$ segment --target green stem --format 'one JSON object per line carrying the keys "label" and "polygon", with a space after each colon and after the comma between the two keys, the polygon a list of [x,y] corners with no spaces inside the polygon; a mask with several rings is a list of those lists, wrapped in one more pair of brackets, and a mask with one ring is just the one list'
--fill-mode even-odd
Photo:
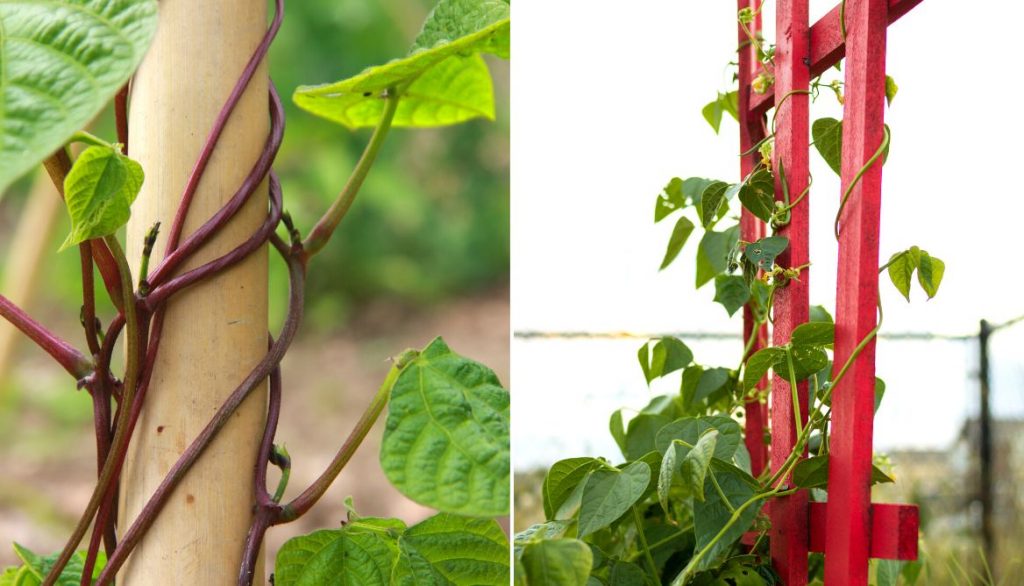
{"label": "green stem", "polygon": [[385,108],[379,123],[343,190],[314,228],[303,243],[304,259],[307,260],[321,250],[326,244],[342,219],[346,215],[376,158],[392,124],[400,99],[400,95],[396,88],[388,88],[385,100]]}
{"label": "green stem", "polygon": [[656,565],[647,542],[643,527],[642,518],[635,504],[631,508],[633,518],[637,531],[643,553],[654,583],[660,583],[660,579],[658,573]]}
{"label": "green stem", "polygon": [[[693,528],[693,524],[691,522],[688,526],[682,527],[679,531],[648,546],[648,550],[651,551],[655,550],[662,546],[667,544],[690,532]],[[642,552],[638,552],[631,556],[628,561],[634,561],[644,554]]]}
{"label": "green stem", "polygon": [[733,506],[731,502],[726,496],[723,490],[718,482],[713,470],[709,466],[708,473],[713,484],[719,496],[730,512],[735,512],[735,508]]}
{"label": "green stem", "polygon": [[888,147],[890,140],[890,133],[888,127],[883,126],[884,134],[882,142],[876,151],[860,169],[845,190],[834,222],[834,231],[836,239],[839,240],[839,222],[848,200],[851,195],[854,188],[859,182],[863,176],[872,166]]}
{"label": "green stem", "polygon": [[110,456],[106,459],[87,507],[58,559],[43,582],[43,586],[53,586],[81,541],[100,505],[116,478],[121,464],[114,455],[123,453],[129,438],[127,431],[141,362],[139,326],[130,270],[122,248],[115,236],[107,236],[103,238],[109,248],[118,267],[124,307],[126,330],[126,348],[127,362],[118,419],[115,425],[115,432],[111,444]]}
{"label": "green stem", "polygon": [[793,407],[794,424],[797,431],[798,436],[803,434],[802,423],[802,416],[799,401],[798,389],[795,377],[795,367],[792,355],[792,348],[786,348],[786,354],[790,388]]}

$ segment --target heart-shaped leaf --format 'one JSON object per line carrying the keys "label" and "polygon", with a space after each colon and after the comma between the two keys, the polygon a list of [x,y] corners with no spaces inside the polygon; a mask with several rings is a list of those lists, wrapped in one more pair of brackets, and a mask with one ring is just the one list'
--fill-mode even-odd
{"label": "heart-shaped leaf", "polygon": [[157,16],[157,0],[67,0],[42,2],[38,0],[6,0],[0,3],[0,160],[0,194],[15,179],[60,148],[102,110],[135,70],[143,57],[155,33]]}
{"label": "heart-shaped leaf", "polygon": [[[524,547],[521,564],[517,564],[517,583],[535,585],[586,586],[593,562],[593,554],[591,548],[584,541],[563,538],[530,543]],[[520,582],[520,572],[526,574]]]}
{"label": "heart-shaped leaf", "polygon": [[130,215],[130,206],[140,191],[144,178],[142,167],[135,161],[123,155],[113,148],[105,146],[90,146],[78,157],[65,179],[64,186],[65,201],[71,220],[71,230],[61,249],[95,238],[115,234],[119,228],[128,222]]}
{"label": "heart-shaped leaf", "polygon": [[747,245],[744,250],[744,256],[752,263],[753,263],[763,270],[771,270],[777,256],[785,250],[789,243],[788,238],[779,236],[770,236],[758,240]]}
{"label": "heart-shaped leaf", "polygon": [[403,494],[420,503],[445,512],[479,516],[507,515],[509,499],[509,395],[492,371],[483,365],[453,353],[441,338],[437,338],[406,365],[393,385],[380,456],[381,465],[388,478]]}
{"label": "heart-shaped leaf", "polygon": [[651,468],[646,462],[636,461],[621,470],[603,469],[593,471],[585,487],[579,515],[578,534],[580,538],[584,537],[607,526],[627,512],[644,494],[651,479]]}
{"label": "heart-shaped leaf", "polygon": [[603,465],[601,461],[594,458],[583,457],[581,458],[572,458],[559,461],[552,465],[545,477],[542,490],[544,511],[547,519],[551,520],[556,518],[555,514],[579,485],[585,481],[589,472]]}
{"label": "heart-shaped leaf", "polygon": [[317,86],[299,86],[293,96],[294,103],[314,114],[353,129],[374,126],[380,121],[385,107],[384,94],[393,88],[402,96],[392,123],[397,127],[427,127],[454,124],[477,117],[494,118],[492,82],[486,65],[479,53],[490,53],[506,59],[509,55],[510,9],[506,0],[441,0],[428,17],[408,56],[366,70],[345,80]]}
{"label": "heart-shaped leaf", "polygon": [[749,177],[740,187],[739,198],[742,205],[761,220],[766,222],[770,221],[774,211],[774,177],[766,170],[760,169]]}

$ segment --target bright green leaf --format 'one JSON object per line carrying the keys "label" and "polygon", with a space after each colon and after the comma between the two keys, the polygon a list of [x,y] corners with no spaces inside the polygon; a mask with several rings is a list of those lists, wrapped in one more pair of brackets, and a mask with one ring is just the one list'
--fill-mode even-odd
{"label": "bright green leaf", "polygon": [[310,586],[329,583],[341,586],[390,586],[392,571],[399,557],[398,538],[406,529],[404,523],[395,519],[362,518],[339,529],[321,530],[288,540],[278,552],[275,565],[275,586]]}
{"label": "bright green leaf", "polygon": [[441,0],[427,19],[408,56],[383,65],[369,68],[357,75],[338,82],[316,86],[299,86],[292,98],[298,106],[312,113],[351,128],[375,126],[381,118],[386,103],[380,96],[395,87],[402,97],[392,125],[421,127],[453,124],[477,117],[493,118],[493,90],[489,73],[479,53],[491,53],[505,58],[509,56],[510,16],[509,4],[502,0]]}
{"label": "bright green leaf", "polygon": [[141,189],[144,177],[141,165],[109,147],[90,146],[78,157],[64,181],[65,203],[71,219],[71,231],[62,246],[62,250],[90,239],[111,235],[128,222],[130,215],[130,207]]}
{"label": "bright green leaf", "polygon": [[890,76],[886,74],[885,83],[885,91],[887,102],[887,104],[891,106],[891,104],[895,97],[897,93],[899,88],[894,79]]}
{"label": "bright green leaf", "polygon": [[659,270],[663,270],[669,266],[678,255],[690,235],[695,227],[691,220],[685,216],[681,216],[674,227],[662,262]]}
{"label": "bright green leaf", "polygon": [[743,277],[734,275],[718,275],[715,278],[716,294],[713,300],[723,305],[730,316],[745,305],[750,298],[751,292]]}
{"label": "bright green leaf", "polygon": [[929,299],[933,298],[936,294],[944,274],[945,266],[944,262],[922,250],[920,253],[920,257],[918,269],[918,278],[920,285],[927,295]]}
{"label": "bright green leaf", "polygon": [[913,273],[917,266],[918,254],[912,254],[909,250],[894,254],[890,259],[887,271],[891,281],[896,288],[905,298],[909,303],[910,284]]}
{"label": "bright green leaf", "polygon": [[582,502],[579,514],[578,535],[582,538],[607,526],[627,512],[643,495],[647,488],[651,477],[651,469],[646,462],[636,461],[621,470],[603,469],[595,470],[591,475],[584,490]]}
{"label": "bright green leaf", "polygon": [[530,543],[524,549],[520,566],[526,575],[526,583],[532,586],[538,585],[549,586],[586,586],[593,560],[591,548],[585,542],[574,539],[557,539]]}
{"label": "bright green leaf", "polygon": [[[59,551],[47,556],[39,556],[27,548],[15,542],[13,548],[18,558],[23,562],[23,566],[7,568],[0,577],[0,586],[38,586],[50,572],[60,555]],[[81,577],[84,570],[86,551],[76,551],[70,558],[56,581],[56,586],[78,586],[81,582]],[[93,571],[92,578],[97,578],[105,566],[107,562],[105,552],[99,551]]]}
{"label": "bright green leaf", "polygon": [[392,389],[380,456],[381,465],[388,478],[403,494],[420,503],[442,511],[477,516],[507,515],[509,498],[509,395],[492,371],[483,365],[453,353],[441,338],[436,338],[401,371]]}
{"label": "bright green leaf", "polygon": [[821,118],[813,122],[811,132],[814,146],[829,166],[837,175],[841,174],[842,132],[842,122],[833,118]]}
{"label": "bright green leaf", "polygon": [[37,0],[6,0],[0,3],[0,165],[0,194],[14,180],[64,145],[74,133],[88,124],[107,104],[133,73],[146,52],[156,30],[157,4],[156,0],[63,0],[59,2],[44,2]]}
{"label": "bright green leaf", "polygon": [[545,477],[542,488],[545,515],[548,520],[554,520],[556,513],[570,495],[585,479],[590,471],[602,466],[602,462],[594,458],[581,457],[561,460],[552,465]]}
{"label": "bright green leaf", "polygon": [[673,177],[670,181],[663,189],[663,193],[657,197],[655,209],[655,223],[659,222],[673,212],[683,208],[687,205],[686,197],[683,193],[683,180],[677,177]]}
{"label": "bright green leaf", "polygon": [[508,542],[502,529],[493,519],[473,518],[441,513],[423,521],[405,531],[399,539],[399,557],[389,584],[396,586],[414,586],[422,584],[439,584],[489,586],[508,586],[510,578],[508,548]]}
{"label": "bright green leaf", "polygon": [[702,110],[702,114],[704,118],[712,128],[717,135],[719,131],[723,110],[719,93],[719,97],[705,105]]}

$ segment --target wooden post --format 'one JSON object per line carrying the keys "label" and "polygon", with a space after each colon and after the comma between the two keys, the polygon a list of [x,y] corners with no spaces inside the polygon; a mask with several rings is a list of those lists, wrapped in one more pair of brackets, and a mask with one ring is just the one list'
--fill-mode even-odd
{"label": "wooden post", "polygon": [[[164,228],[156,245],[152,267],[162,258],[169,229],[191,170],[221,107],[267,28],[266,3],[261,0],[160,0],[157,36],[133,82],[130,115],[130,155],[142,164],[146,177],[128,227],[128,259],[137,272],[144,235],[157,220]],[[119,523],[124,530],[136,516],[162,478],[230,393],[265,353],[267,342],[267,255],[265,247],[235,267],[174,297],[168,304],[159,357],[126,463],[121,487]],[[253,505],[253,468],[265,415],[266,388],[252,394],[185,478],[121,572],[121,585],[198,584],[215,586],[235,583]],[[199,186],[182,235],[194,231],[231,197],[257,158],[269,129],[267,110],[268,81],[265,64],[252,81],[231,118]],[[252,233],[266,217],[266,185],[262,185],[230,224],[182,269],[186,270],[226,253]],[[261,563],[253,583],[263,583]]]}

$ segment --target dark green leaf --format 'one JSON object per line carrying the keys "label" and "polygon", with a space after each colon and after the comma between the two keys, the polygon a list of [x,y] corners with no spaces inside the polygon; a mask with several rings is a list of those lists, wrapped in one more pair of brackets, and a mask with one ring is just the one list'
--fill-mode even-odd
{"label": "dark green leaf", "polygon": [[751,262],[757,265],[763,270],[771,270],[776,257],[784,251],[789,243],[788,238],[777,236],[770,236],[751,243],[746,246],[744,250],[744,256]]}
{"label": "dark green leaf", "polygon": [[395,586],[414,586],[422,584],[470,584],[482,586],[508,586],[510,577],[508,553],[508,542],[502,529],[494,519],[473,518],[441,513],[423,521],[405,531],[399,539],[400,554],[389,583]]}
{"label": "dark green leaf", "polygon": [[841,175],[842,131],[842,122],[833,118],[822,118],[814,121],[811,130],[814,146],[829,166],[837,175]]}
{"label": "dark green leaf", "polygon": [[585,543],[576,539],[556,539],[530,543],[524,548],[521,560],[521,565],[517,565],[517,571],[522,570],[529,585],[573,586],[586,586],[592,565],[593,555],[589,546]]}
{"label": "dark green leaf", "polygon": [[768,347],[760,350],[754,354],[747,360],[744,371],[743,382],[744,390],[748,391],[754,388],[757,384],[776,363],[785,359],[785,349],[774,347]]}
{"label": "dark green leaf", "polygon": [[715,221],[721,206],[726,200],[726,192],[729,187],[729,185],[721,181],[714,181],[707,185],[701,195],[701,202],[698,208],[698,215],[704,228],[710,227]]}
{"label": "dark green leaf", "polygon": [[637,564],[628,562],[616,561],[612,566],[609,576],[609,586],[648,586],[647,575]]}
{"label": "dark green leaf", "polygon": [[695,226],[689,218],[681,216],[677,221],[673,229],[666,251],[665,255],[661,264],[659,270],[663,270],[669,266],[679,254],[693,230]]}
{"label": "dark green leaf", "polygon": [[761,169],[754,173],[743,183],[739,193],[739,199],[743,206],[760,219],[766,222],[770,221],[775,210],[774,191],[774,178],[767,170]]}
{"label": "dark green leaf", "polygon": [[813,322],[813,321],[796,326],[791,335],[790,342],[792,346],[818,346],[829,347],[833,345],[835,334],[835,328],[834,324],[826,322]]}
{"label": "dark green leaf", "polygon": [[732,316],[736,311],[744,306],[750,298],[751,292],[743,277],[734,275],[717,275],[715,279],[716,292],[714,300],[724,306],[728,314]]}
{"label": "dark green leaf", "polygon": [[642,497],[650,482],[651,470],[647,463],[638,461],[626,466],[622,471],[604,468],[593,471],[584,489],[582,502],[579,514],[578,535],[582,538],[607,526],[624,514]]}
{"label": "dark green leaf", "polygon": [[[793,483],[800,488],[826,488],[828,483],[829,455],[811,457],[802,461],[795,466],[793,472]],[[894,481],[876,466],[872,466],[871,484],[892,482]]]}
{"label": "dark green leaf", "polygon": [[612,415],[609,423],[610,433],[623,454],[624,456],[626,452],[626,434],[621,410],[616,410]]}
{"label": "dark green leaf", "polygon": [[711,429],[702,435],[696,444],[684,457],[680,466],[680,474],[684,491],[687,496],[692,496],[699,501],[705,501],[704,489],[705,477],[714,453],[719,435],[717,430]]}
{"label": "dark green leaf", "polygon": [[670,418],[662,415],[648,414],[641,413],[629,421],[626,437],[626,458],[631,461],[639,459],[645,454],[655,449],[655,437],[659,429],[670,422]]}
{"label": "dark green leaf", "polygon": [[[674,441],[680,441],[691,446],[696,445],[700,438],[711,429],[718,432],[714,453],[714,457],[727,462],[733,457],[742,441],[742,429],[736,421],[729,417],[716,415],[697,418],[680,418],[664,426],[658,433],[655,440],[656,448],[659,452],[666,452]],[[688,454],[689,447],[678,447],[677,462]]]}
{"label": "dark green leaf", "polygon": [[708,186],[716,181],[707,178],[691,177],[683,181],[681,187],[681,192],[684,199],[689,201],[695,208],[699,210],[701,205],[701,195]]}
{"label": "dark green leaf", "polygon": [[90,146],[78,157],[64,181],[65,203],[71,219],[71,231],[62,246],[62,250],[90,239],[111,235],[128,222],[130,215],[130,206],[140,191],[144,178],[142,167],[135,161],[124,156],[112,148],[101,146]]}
{"label": "dark green leaf", "polygon": [[721,232],[710,230],[705,233],[700,242],[697,254],[696,287],[699,288],[719,274],[725,272],[728,267],[728,259],[730,251],[735,247],[739,236],[739,227],[738,225]]}
{"label": "dark green leaf", "polygon": [[561,460],[552,465],[545,477],[542,487],[544,512],[547,519],[552,520],[556,519],[556,514],[572,493],[584,480],[589,472],[603,465],[599,459],[583,457]]}
{"label": "dark green leaf", "polygon": [[875,378],[874,401],[874,410],[876,413],[884,396],[886,387],[885,382],[881,378],[877,377]]}
{"label": "dark green leaf", "polygon": [[0,80],[0,194],[17,178],[62,147],[76,131],[81,130],[104,108],[137,68],[152,40],[157,24],[157,2],[153,0],[64,0],[60,2],[44,2],[37,0],[8,0],[0,3],[0,63],[3,71]]}
{"label": "dark green leaf", "polygon": [[692,398],[690,404],[698,403],[727,385],[731,379],[730,371],[728,368],[718,367],[716,368],[708,369],[703,372],[698,382]]}
{"label": "dark green leaf", "polygon": [[433,341],[402,370],[392,388],[388,415],[381,446],[380,459],[383,470],[389,479],[403,494],[420,503],[442,511],[475,516],[496,516],[508,513],[510,454],[509,417],[510,397],[492,371],[483,365],[453,353],[440,337]]}
{"label": "dark green leaf", "polygon": [[812,322],[835,323],[831,315],[823,305],[812,305],[809,309],[809,320]]}
{"label": "dark green leaf", "polygon": [[655,223],[660,221],[676,210],[684,208],[687,204],[686,197],[683,193],[683,182],[679,177],[674,177],[670,181],[663,189],[663,193],[659,195],[656,201],[655,212]]}
{"label": "dark green leaf", "polygon": [[663,337],[658,340],[651,351],[647,350],[651,341],[647,342],[638,350],[638,357],[647,382],[649,383],[653,380],[684,368],[692,362],[693,356],[689,348],[679,339],[672,337]]}
{"label": "dark green leaf", "polygon": [[[822,348],[815,346],[802,346],[794,346],[791,350],[794,369],[793,377],[798,382],[804,380],[821,371],[828,363],[828,356]],[[789,365],[787,360],[781,358],[773,367],[777,375],[786,380],[790,379]]]}

